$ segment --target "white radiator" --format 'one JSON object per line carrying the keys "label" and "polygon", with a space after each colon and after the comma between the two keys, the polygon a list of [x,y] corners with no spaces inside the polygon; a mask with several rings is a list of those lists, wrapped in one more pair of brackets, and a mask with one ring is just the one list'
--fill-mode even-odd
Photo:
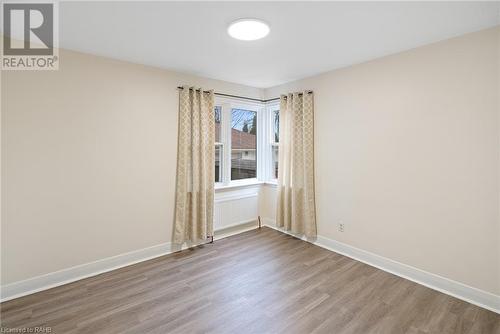
{"label": "white radiator", "polygon": [[258,220],[259,187],[246,189],[232,190],[215,193],[214,218],[214,230],[219,230]]}

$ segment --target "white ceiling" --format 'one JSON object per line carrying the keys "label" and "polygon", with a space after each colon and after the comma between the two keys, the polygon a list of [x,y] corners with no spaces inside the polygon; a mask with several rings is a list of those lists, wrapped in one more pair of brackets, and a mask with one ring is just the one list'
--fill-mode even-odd
{"label": "white ceiling", "polygon": [[[61,2],[59,27],[61,47],[228,81],[265,88],[434,42],[500,24],[500,2],[222,2]],[[271,32],[264,40],[247,42],[231,39],[226,32],[227,25],[232,21],[244,17],[254,17],[267,21],[271,27]]]}

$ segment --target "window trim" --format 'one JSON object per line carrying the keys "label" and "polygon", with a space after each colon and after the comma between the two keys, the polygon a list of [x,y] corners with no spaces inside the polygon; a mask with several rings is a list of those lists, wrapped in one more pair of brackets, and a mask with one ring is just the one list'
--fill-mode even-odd
{"label": "window trim", "polygon": [[[264,175],[265,169],[265,151],[264,142],[261,133],[266,132],[265,109],[264,103],[252,102],[235,98],[220,97],[215,96],[215,106],[221,106],[221,136],[219,144],[222,146],[223,155],[221,160],[222,164],[222,175],[221,182],[216,182],[216,188],[220,189],[235,186],[240,186],[246,184],[255,184],[263,181],[267,175]],[[256,153],[257,165],[256,178],[252,178],[237,180],[231,180],[231,154],[232,150],[231,143],[231,123],[232,109],[242,109],[257,112],[257,155]]]}
{"label": "window trim", "polygon": [[219,182],[215,181],[215,185],[222,184],[223,173],[224,163],[223,159],[224,155],[224,147],[223,143],[219,142],[215,142],[214,147],[215,145],[215,148],[219,147],[220,152],[219,154],[220,158],[219,175]]}
{"label": "window trim", "polygon": [[[222,107],[221,107],[220,116],[221,120],[220,125],[220,140],[219,142],[215,141],[214,146],[214,148],[220,147],[220,156],[219,177],[219,181],[214,182],[215,186],[220,185],[223,183],[222,176],[223,178],[224,173],[223,169],[225,165],[224,160],[223,161],[225,146],[224,148],[223,138],[223,134],[224,128],[223,124],[224,116],[222,112]],[[217,103],[215,103],[214,108],[214,115],[215,113],[215,108],[220,107]]]}
{"label": "window trim", "polygon": [[268,136],[267,139],[267,146],[266,150],[268,151],[266,171],[267,171],[266,182],[273,183],[277,183],[277,178],[274,177],[273,167],[273,160],[272,155],[273,151],[273,147],[277,146],[279,149],[279,142],[275,142],[274,129],[274,111],[279,110],[280,108],[280,101],[274,101],[266,104],[267,122],[268,122],[267,127]]}
{"label": "window trim", "polygon": [[[277,180],[274,176],[272,158],[272,149],[274,145],[279,147],[279,143],[274,142],[274,130],[273,121],[274,111],[280,109],[280,105],[279,101],[274,101],[266,103],[256,102],[234,98],[223,97],[215,96],[215,106],[221,106],[221,135],[220,142],[214,144],[222,147],[222,155],[221,159],[222,167],[221,171],[222,175],[221,182],[215,182],[215,189],[223,189],[260,184],[268,184],[275,185]],[[243,109],[257,112],[257,177],[237,180],[231,180],[231,113],[233,108],[239,109]]]}

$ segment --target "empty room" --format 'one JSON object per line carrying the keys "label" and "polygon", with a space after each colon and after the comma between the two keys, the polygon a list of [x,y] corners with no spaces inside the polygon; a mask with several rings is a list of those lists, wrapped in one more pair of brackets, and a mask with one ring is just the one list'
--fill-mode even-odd
{"label": "empty room", "polygon": [[421,2],[239,1],[39,1],[1,1],[1,208],[0,333],[79,333],[350,334],[500,334],[500,1]]}

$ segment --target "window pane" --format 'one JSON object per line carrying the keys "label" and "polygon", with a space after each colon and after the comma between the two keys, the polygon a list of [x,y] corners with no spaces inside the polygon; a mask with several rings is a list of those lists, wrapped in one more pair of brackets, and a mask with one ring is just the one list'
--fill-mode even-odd
{"label": "window pane", "polygon": [[222,110],[220,106],[216,106],[214,111],[215,113],[215,142],[220,142],[221,140],[221,116],[222,118],[221,112]]}
{"label": "window pane", "polygon": [[[215,148],[215,182],[222,182],[222,148],[220,145],[216,145]],[[214,110],[215,116],[215,142],[221,142],[221,124],[222,110],[221,106],[215,106]]]}
{"label": "window pane", "polygon": [[222,146],[220,145],[216,145],[215,148],[215,182],[222,182]]}
{"label": "window pane", "polygon": [[277,146],[272,146],[272,168],[273,168],[272,172],[273,178],[277,179],[278,177],[278,171],[279,153],[279,147]]}
{"label": "window pane", "polygon": [[250,178],[256,178],[257,162],[257,157],[256,153],[257,147],[257,113],[254,111],[239,109],[232,109],[231,130],[231,180],[236,180]]}
{"label": "window pane", "polygon": [[278,143],[279,141],[279,110],[275,110],[273,114],[273,126],[274,142]]}

